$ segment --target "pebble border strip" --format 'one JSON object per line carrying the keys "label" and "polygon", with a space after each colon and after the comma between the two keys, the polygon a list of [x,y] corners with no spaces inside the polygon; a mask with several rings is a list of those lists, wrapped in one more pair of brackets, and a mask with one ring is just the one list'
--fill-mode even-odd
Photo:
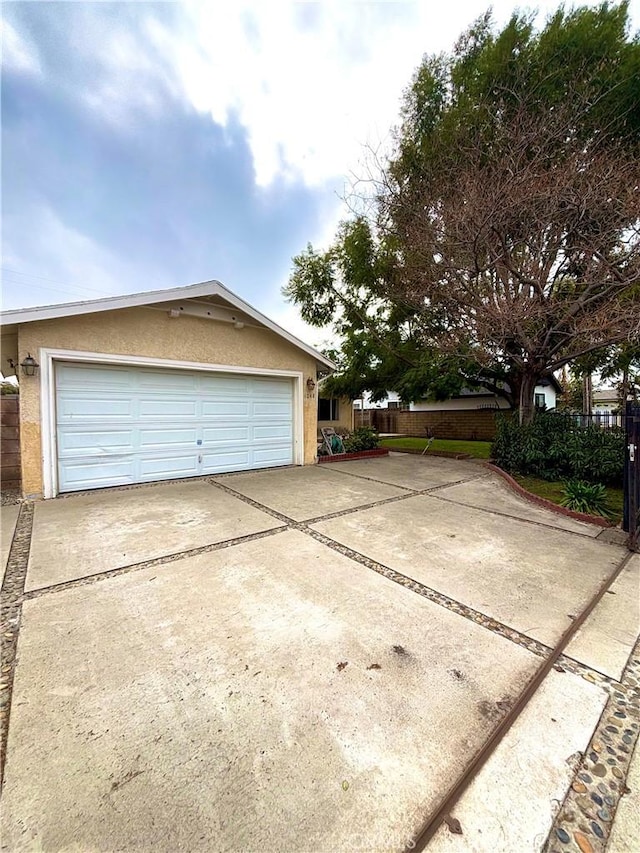
{"label": "pebble border strip", "polygon": [[576,772],[574,779],[555,819],[549,836],[542,853],[604,853],[621,797],[628,792],[626,781],[632,756],[637,746],[640,729],[640,640],[638,640],[625,668],[620,683],[615,684],[588,747]]}
{"label": "pebble border strip", "polygon": [[30,549],[34,510],[33,503],[21,503],[7,562],[4,579],[0,593],[0,644],[2,664],[0,668],[0,785],[4,779],[4,770],[15,666],[18,637],[20,626],[23,596]]}

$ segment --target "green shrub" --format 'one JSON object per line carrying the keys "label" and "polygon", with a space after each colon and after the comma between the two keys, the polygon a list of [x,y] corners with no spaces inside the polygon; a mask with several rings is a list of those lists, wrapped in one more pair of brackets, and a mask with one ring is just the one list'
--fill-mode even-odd
{"label": "green shrub", "polygon": [[520,426],[514,416],[503,416],[497,420],[496,437],[492,447],[492,457],[499,466],[508,471],[525,475],[531,475],[547,480],[580,480],[589,483],[603,483],[619,486],[623,479],[625,436],[622,428],[604,429],[596,424],[582,425],[574,416],[555,413],[538,413],[530,424]]}
{"label": "green shrub", "polygon": [[379,447],[379,436],[376,430],[371,427],[364,426],[358,428],[344,438],[344,451],[350,453],[373,449]]}
{"label": "green shrub", "polygon": [[607,506],[607,495],[605,486],[601,484],[592,484],[577,480],[570,480],[565,485],[561,505],[578,512],[607,517],[609,514]]}

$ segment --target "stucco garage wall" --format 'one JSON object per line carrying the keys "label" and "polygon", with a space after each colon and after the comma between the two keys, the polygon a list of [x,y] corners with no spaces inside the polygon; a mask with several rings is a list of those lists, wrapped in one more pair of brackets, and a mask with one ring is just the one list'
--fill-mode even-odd
{"label": "stucco garage wall", "polygon": [[[299,371],[304,374],[303,387],[308,376],[317,377],[315,360],[269,330],[247,326],[238,330],[231,324],[188,316],[171,319],[165,311],[145,308],[132,308],[23,324],[19,329],[19,357],[21,361],[29,351],[40,361],[40,347],[136,356],[264,369]],[[21,443],[23,492],[28,495],[41,496],[43,492],[40,396],[40,376],[21,381]],[[316,456],[317,401],[315,393],[309,394],[305,387],[303,393],[304,421],[304,463],[313,464]]]}

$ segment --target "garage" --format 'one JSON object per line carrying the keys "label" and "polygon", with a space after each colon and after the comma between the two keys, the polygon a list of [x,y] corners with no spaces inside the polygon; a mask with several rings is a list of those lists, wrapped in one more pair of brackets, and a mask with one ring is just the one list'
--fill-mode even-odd
{"label": "garage", "polygon": [[63,492],[293,464],[293,385],[290,379],[265,376],[168,370],[101,364],[92,365],[55,362],[57,462],[59,491]]}
{"label": "garage", "polygon": [[19,384],[19,433],[21,492],[28,499],[53,498],[62,493],[292,465],[311,465],[317,461],[317,382],[336,368],[333,362],[215,280],[182,287],[129,294],[73,303],[28,308],[0,313],[3,363],[13,369]]}

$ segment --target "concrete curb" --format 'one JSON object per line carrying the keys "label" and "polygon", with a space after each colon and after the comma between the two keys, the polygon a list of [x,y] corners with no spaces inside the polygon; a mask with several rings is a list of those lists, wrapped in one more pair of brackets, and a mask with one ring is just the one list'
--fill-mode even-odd
{"label": "concrete curb", "polygon": [[[435,456],[460,460],[466,460],[472,458],[470,454],[463,453],[459,453],[452,451],[445,451],[429,450],[424,454],[425,458],[431,456]],[[405,453],[417,455],[422,455],[424,451],[416,448],[398,448],[388,447],[387,449],[392,452]]]}
{"label": "concrete curb", "polygon": [[616,526],[613,523],[602,517],[573,511],[534,494],[528,491],[506,472],[491,462],[485,462],[484,466],[504,479],[511,489],[522,497],[531,502],[548,509],[558,514],[566,516],[579,521],[592,524],[606,528],[612,528]]}
{"label": "concrete curb", "polygon": [[374,449],[348,453],[338,454],[331,456],[318,456],[318,463],[327,463],[341,461],[346,461],[373,457],[386,456],[390,453],[388,448],[376,448]]}

